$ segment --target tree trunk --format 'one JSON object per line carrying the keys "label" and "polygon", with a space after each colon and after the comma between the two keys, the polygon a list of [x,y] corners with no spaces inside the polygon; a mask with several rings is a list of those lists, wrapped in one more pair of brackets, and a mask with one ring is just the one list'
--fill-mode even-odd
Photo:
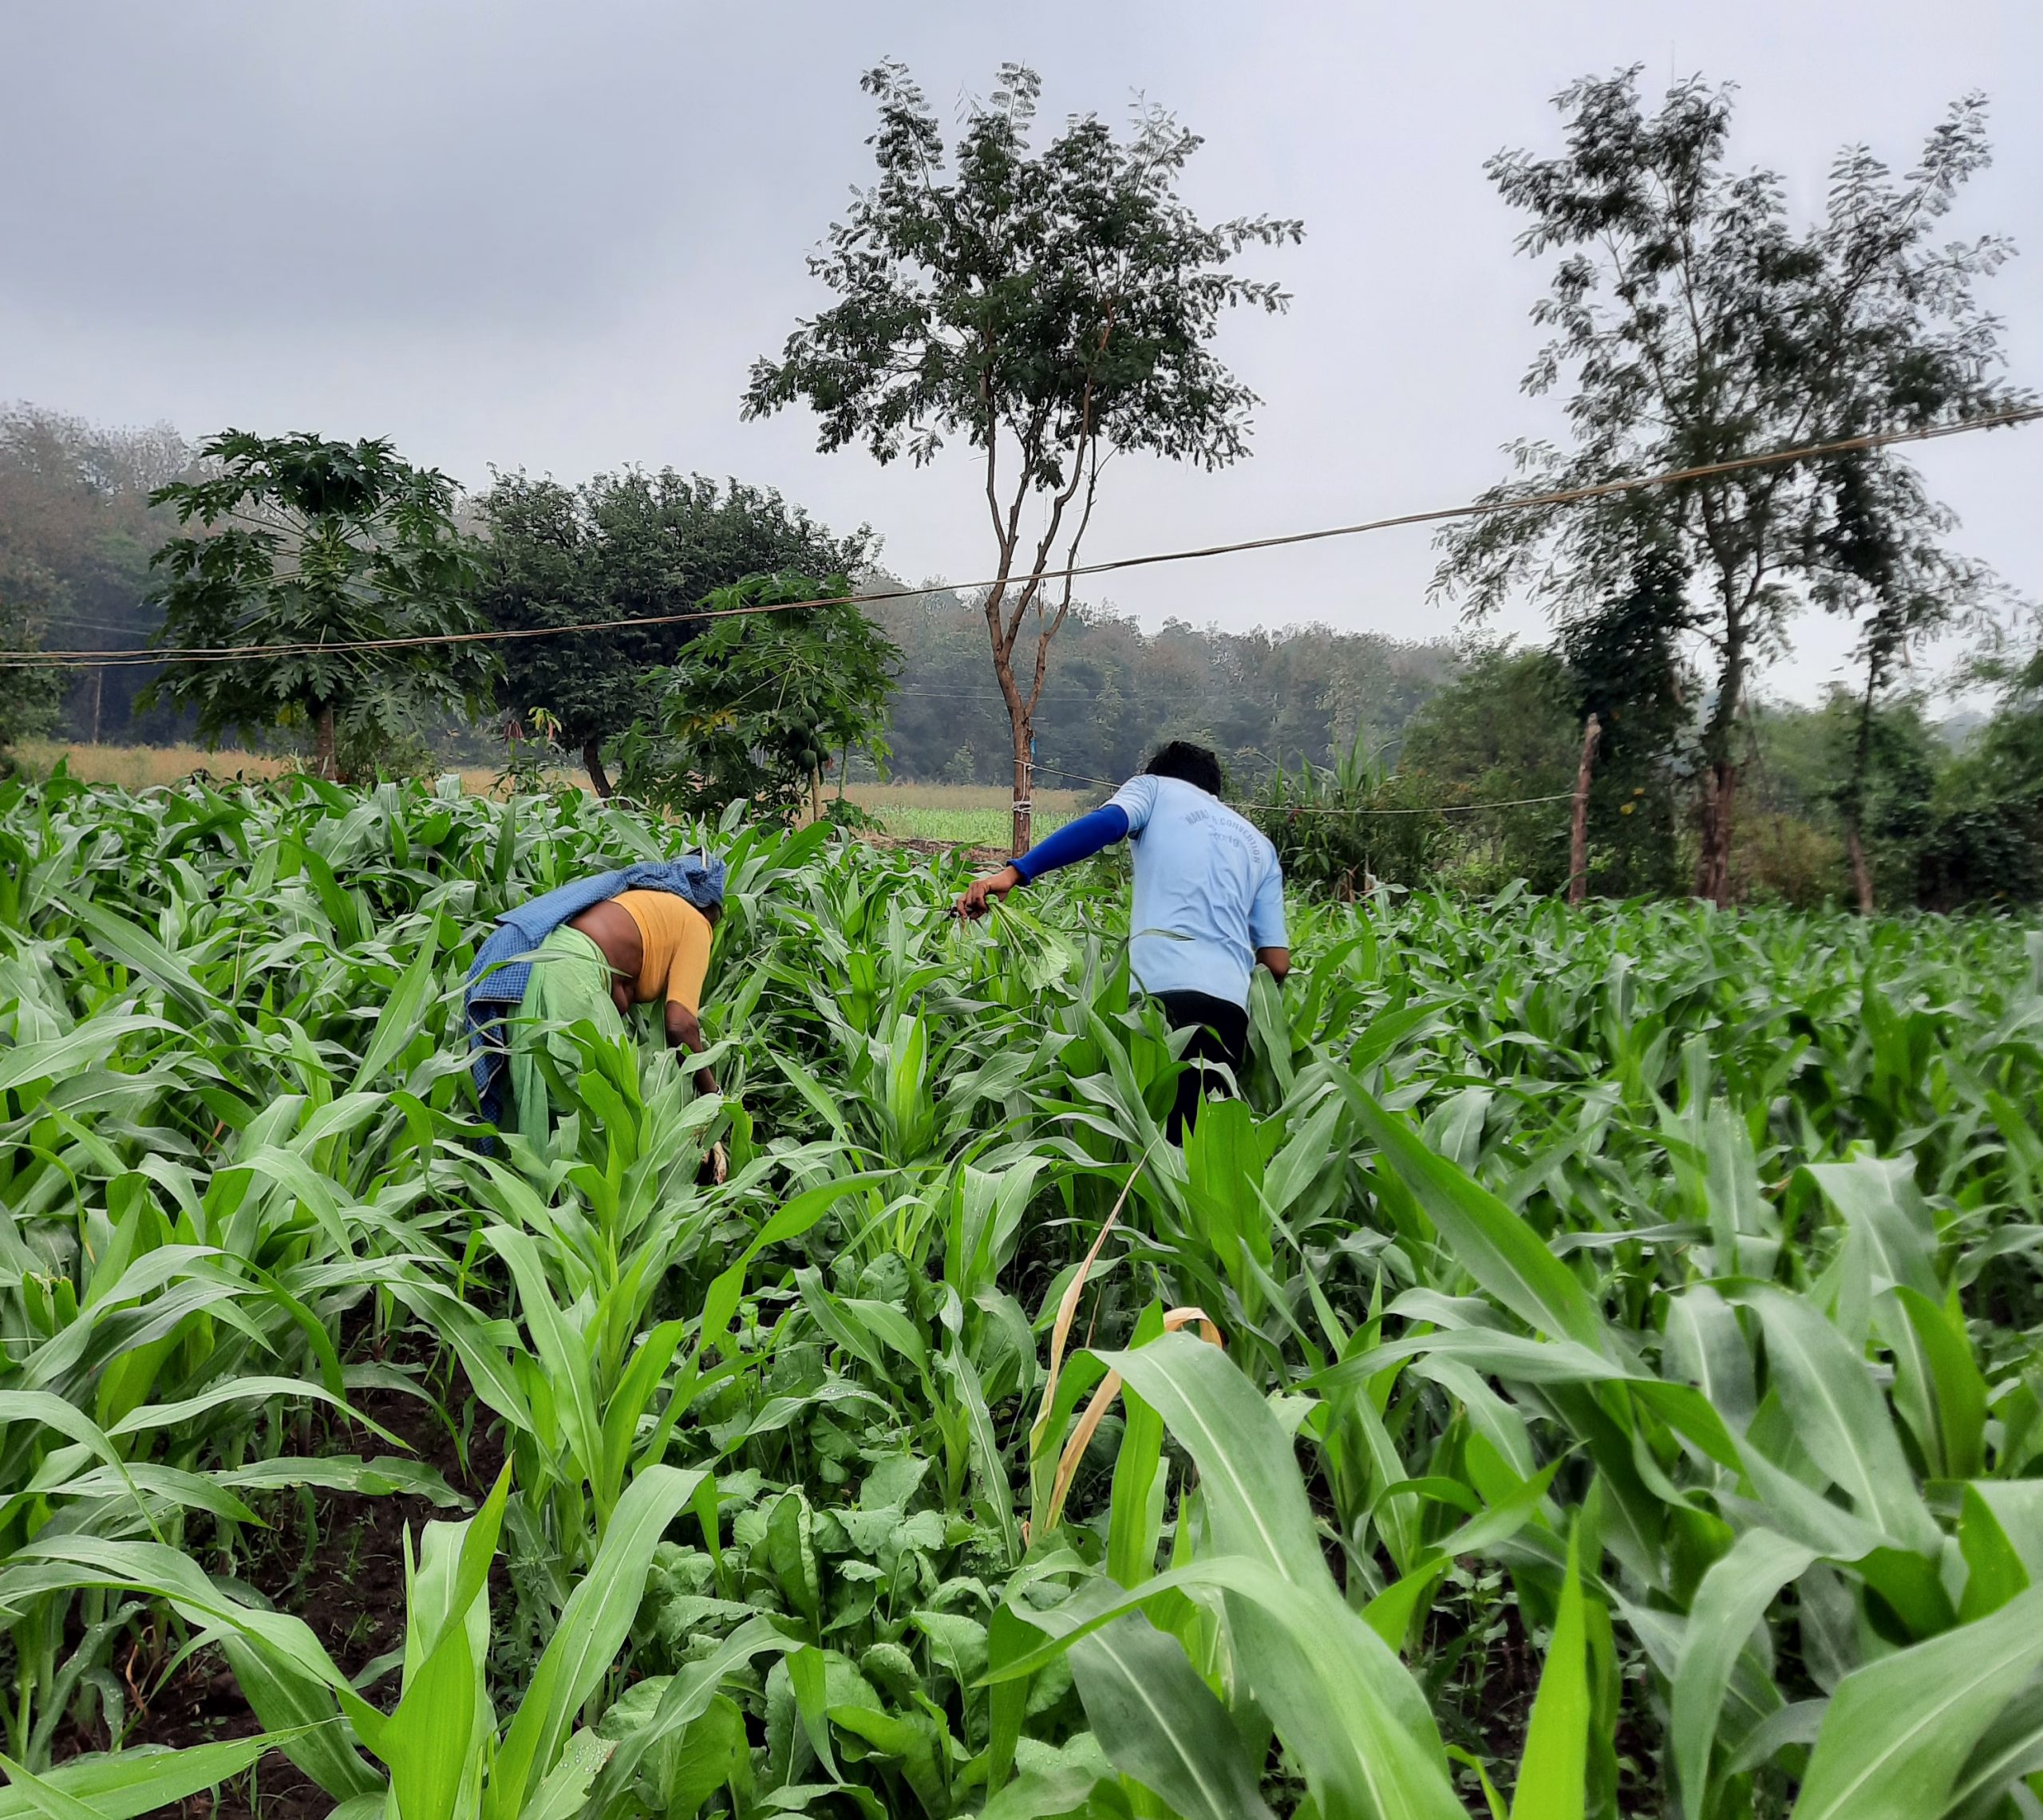
{"label": "tree trunk", "polygon": [[584,742],[582,755],[584,764],[599,799],[607,799],[613,795],[613,786],[603,765],[599,738],[592,738]]}
{"label": "tree trunk", "polygon": [[1695,884],[1696,895],[1709,899],[1719,909],[1729,908],[1731,902],[1730,855],[1738,766],[1728,758],[1707,763],[1702,772],[1701,839]]}
{"label": "tree trunk", "polygon": [[103,666],[94,666],[93,674],[92,699],[89,741],[96,745],[101,741],[105,669]]}
{"label": "tree trunk", "polygon": [[820,765],[812,766],[810,783],[810,813],[812,823],[823,819],[821,773]]}
{"label": "tree trunk", "polygon": [[1869,918],[1875,912],[1874,890],[1858,823],[1855,817],[1847,831],[1847,848],[1859,914]]}
{"label": "tree trunk", "polygon": [[1601,732],[1599,717],[1593,712],[1587,718],[1571,807],[1571,825],[1568,896],[1571,905],[1581,906],[1586,896],[1587,848],[1587,815],[1593,768]]}
{"label": "tree trunk", "polygon": [[1012,823],[1012,852],[1016,858],[1026,852],[1032,844],[1033,726],[1026,712],[1013,713],[1014,768]]}
{"label": "tree trunk", "polygon": [[1723,580],[1725,634],[1717,697],[1706,720],[1701,743],[1704,762],[1701,776],[1701,837],[1694,893],[1725,910],[1731,903],[1731,849],[1739,768],[1733,748],[1741,700],[1749,630],[1748,614],[1758,593],[1761,578],[1755,574],[1741,593],[1728,568]]}
{"label": "tree trunk", "polygon": [[320,703],[314,710],[316,775],[323,780],[332,781],[338,779],[337,745],[334,707],[331,703]]}
{"label": "tree trunk", "polygon": [[1847,847],[1860,915],[1869,918],[1874,911],[1873,889],[1863,843],[1862,829],[1874,711],[1880,678],[1878,654],[1869,662],[1867,686],[1862,696],[1855,735],[1848,800],[1845,804],[1847,829]]}

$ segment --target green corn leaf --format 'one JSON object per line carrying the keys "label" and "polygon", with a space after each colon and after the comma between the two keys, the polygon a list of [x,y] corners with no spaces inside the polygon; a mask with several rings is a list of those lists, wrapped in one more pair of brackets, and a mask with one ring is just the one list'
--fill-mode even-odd
{"label": "green corn leaf", "polygon": [[1013,1490],[977,1369],[961,1348],[954,1348],[944,1357],[944,1366],[955,1388],[967,1420],[974,1473],[985,1502],[986,1514],[1000,1535],[1006,1560],[1011,1565],[1020,1560],[1022,1550],[1014,1510]]}
{"label": "green corn leaf", "polygon": [[1445,1755],[1419,1689],[1383,1641],[1326,1586],[1310,1588],[1245,1555],[1222,1554],[1172,1568],[1136,1589],[1088,1605],[1085,1617],[1060,1636],[989,1671],[987,1680],[997,1684],[1032,1674],[1116,1617],[1164,1601],[1173,1593],[1207,1589],[1224,1594],[1238,1661],[1254,1696],[1306,1772],[1322,1814],[1339,1820],[1466,1820],[1447,1778]]}
{"label": "green corn leaf", "polygon": [[1772,1376],[1792,1419],[1797,1437],[1813,1459],[1850,1498],[1859,1514],[1907,1547],[1929,1551],[1938,1546],[1941,1536],[1917,1491],[1887,1410],[1863,1360],[1809,1301],[1770,1289],[1753,1292],[1749,1298],[1764,1327]]}
{"label": "green corn leaf", "polygon": [[569,1325],[555,1299],[536,1246],[529,1234],[500,1226],[489,1226],[483,1237],[508,1264],[518,1287],[520,1309],[540,1361],[545,1367],[568,1441],[585,1474],[593,1480],[600,1475],[603,1451],[601,1422],[596,1412],[590,1344]]}
{"label": "green corn leaf", "polygon": [[1364,1608],[1364,1619],[1390,1648],[1401,1652],[1420,1613],[1425,1609],[1436,1588],[1453,1564],[1448,1557],[1430,1559],[1402,1575]]}
{"label": "green corn leaf", "polygon": [[[1160,1471],[1165,1430],[1162,1418],[1132,1390],[1123,1388],[1124,1425],[1112,1483],[1107,1561],[1108,1574],[1123,1587],[1133,1587],[1153,1572],[1161,1532],[1163,1475]],[[1160,1336],[1164,1330],[1162,1305],[1152,1302],[1138,1319],[1132,1342],[1139,1348]]]}
{"label": "green corn leaf", "polygon": [[425,1011],[441,989],[435,972],[437,944],[434,934],[429,929],[415,957],[379,1013],[373,1036],[354,1076],[350,1091],[359,1093],[375,1080],[419,1032],[425,1022]]}
{"label": "green corn leaf", "polygon": [[2033,1683],[2008,1704],[1973,1749],[1954,1783],[1942,1812],[1954,1820],[1990,1820],[1990,1817],[2009,1811],[2007,1803],[2017,1780],[2043,1772],[2043,1688]]}
{"label": "green corn leaf", "polygon": [[1137,1613],[1124,1617],[1077,1644],[1070,1655],[1076,1686],[1100,1744],[1116,1769],[1161,1797],[1182,1820],[1271,1820],[1270,1810],[1259,1793],[1257,1773],[1227,1713],[1175,1642]]}
{"label": "green corn leaf", "polygon": [[670,1680],[650,1719],[626,1733],[592,1783],[589,1791],[590,1805],[595,1812],[609,1812],[612,1802],[622,1798],[647,1753],[682,1731],[708,1709],[725,1678],[760,1655],[789,1653],[805,1646],[799,1640],[782,1633],[764,1616],[747,1620],[710,1654],[690,1664]]}
{"label": "green corn leaf", "polygon": [[486,1820],[516,1820],[535,1776],[543,1779],[554,1765],[572,1719],[621,1648],[638,1609],[653,1554],[667,1526],[692,1498],[704,1475],[654,1464],[642,1471],[621,1498],[596,1557],[567,1601],[498,1755],[486,1802]]}
{"label": "green corn leaf", "polygon": [[1610,1341],[1603,1321],[1580,1284],[1523,1218],[1451,1163],[1429,1151],[1405,1120],[1386,1110],[1351,1076],[1342,1083],[1363,1130],[1405,1181],[1439,1231],[1448,1252],[1490,1294],[1535,1328],[1608,1357]]}
{"label": "green corn leaf", "polygon": [[1934,1220],[1915,1184],[1914,1160],[1907,1157],[1885,1159],[1862,1157],[1847,1163],[1807,1165],[1803,1171],[1845,1221],[1866,1240],[1876,1275],[1886,1283],[1903,1285],[1934,1301],[1942,1296],[1935,1266],[1937,1238]]}
{"label": "green corn leaf", "polygon": [[1879,1660],[1845,1676],[1832,1698],[1792,1813],[1792,1820],[1913,1820],[1942,1811],[1966,1759],[2002,1708],[2043,1662],[2043,1586],[2025,1592],[1990,1616]]}
{"label": "green corn leaf", "polygon": [[805,1735],[825,1773],[836,1782],[843,1779],[832,1743],[827,1714],[827,1664],[822,1651],[814,1648],[797,1648],[784,1658],[789,1680]]}
{"label": "green corn leaf", "polygon": [[871,1171],[848,1175],[792,1196],[763,1226],[741,1255],[740,1264],[748,1264],[769,1248],[806,1234],[843,1197],[871,1184],[891,1180],[891,1171]]}
{"label": "green corn leaf", "polygon": [[[39,1582],[132,1588],[165,1598],[192,1622],[231,1629],[265,1652],[274,1672],[306,1676],[332,1690],[358,1735],[372,1749],[384,1716],[360,1698],[302,1619],[244,1604],[220,1589],[184,1552],[152,1542],[135,1542],[78,1535],[56,1535],[47,1530],[17,1550],[14,1564],[0,1573],[0,1607],[15,1603],[15,1588],[41,1589]],[[53,1573],[38,1573],[38,1563],[52,1563]]]}
{"label": "green corn leaf", "polygon": [[1551,1482],[1566,1461],[1562,1458],[1555,1459],[1496,1502],[1472,1517],[1433,1547],[1447,1558],[1488,1552],[1515,1535],[1538,1514]]}
{"label": "green corn leaf", "polygon": [[1128,1352],[1098,1352],[1099,1360],[1136,1388],[1197,1462],[1217,1550],[1248,1555],[1281,1575],[1317,1581],[1325,1572],[1291,1442],[1264,1402],[1219,1350],[1178,1332]]}
{"label": "green corn leaf", "polygon": [[1099,1355],[1154,1408],[1197,1463],[1218,1567],[1242,1569],[1250,1577],[1228,1601],[1230,1626],[1247,1682],[1305,1767],[1328,1820],[1348,1814],[1409,1817],[1456,1812],[1437,1732],[1419,1690],[1378,1636],[1342,1600],[1322,1559],[1290,1439],[1267,1405],[1218,1350],[1180,1332],[1129,1352]]}
{"label": "green corn leaf", "polygon": [[1587,1670],[1587,1638],[1577,1552],[1580,1532],[1571,1531],[1556,1621],[1531,1710],[1511,1810],[1512,1820],[1583,1820],[1587,1798],[1587,1767],[1591,1707]]}
{"label": "green corn leaf", "polygon": [[2033,1479],[2013,1481],[1978,1480],[1966,1486],[1968,1496],[1990,1512],[2030,1578],[2043,1581],[2043,1482]]}
{"label": "green corn leaf", "polygon": [[186,961],[165,947],[155,935],[107,906],[83,898],[69,906],[69,914],[90,934],[96,946],[163,989],[165,993],[203,1019],[218,1014],[223,1009],[218,997],[202,985]]}
{"label": "green corn leaf", "polygon": [[[294,1734],[265,1732],[248,1738],[175,1749],[147,1745],[114,1753],[82,1756],[49,1770],[38,1780],[42,1789],[73,1801],[97,1820],[141,1820],[141,1817],[169,1810],[189,1797],[236,1778],[265,1754],[294,1741]],[[26,1790],[18,1786],[0,1791],[0,1820],[18,1820],[51,1811],[37,1804]]]}
{"label": "green corn leaf", "polygon": [[1982,1471],[1989,1391],[1975,1362],[1962,1320],[1954,1320],[1942,1304],[1905,1285],[1884,1290],[1876,1299],[1880,1333],[1895,1356],[1896,1371],[1894,1403],[1912,1431],[1932,1478],[1972,1479]]}
{"label": "green corn leaf", "polygon": [[384,1792],[385,1781],[354,1747],[339,1723],[334,1690],[247,1639],[230,1632],[222,1637],[220,1648],[251,1709],[264,1730],[285,1740],[279,1747],[290,1760],[327,1794],[339,1800]]}
{"label": "green corn leaf", "polygon": [[0,1052],[0,1092],[14,1090],[38,1081],[65,1080],[105,1060],[124,1037],[144,1030],[173,1031],[176,1027],[161,1017],[135,1014],[97,1017],[54,1039],[21,1043]]}
{"label": "green corn leaf", "polygon": [[1692,1602],[1672,1691],[1671,1744],[1683,1812],[1696,1820],[1705,1814],[1710,1758],[1725,1694],[1735,1664],[1758,1623],[1782,1588],[1797,1578],[1816,1557],[1812,1550],[1768,1530],[1749,1530],[1705,1573]]}
{"label": "green corn leaf", "polygon": [[402,1820],[452,1820],[459,1794],[471,1765],[476,1715],[477,1668],[465,1622],[447,1623],[437,1644],[414,1674],[408,1672],[403,1698],[382,1728],[376,1749],[390,1771],[392,1790]]}
{"label": "green corn leaf", "polygon": [[95,1808],[39,1778],[5,1755],[0,1755],[0,1770],[7,1775],[12,1789],[22,1795],[34,1811],[48,1820],[101,1820]]}

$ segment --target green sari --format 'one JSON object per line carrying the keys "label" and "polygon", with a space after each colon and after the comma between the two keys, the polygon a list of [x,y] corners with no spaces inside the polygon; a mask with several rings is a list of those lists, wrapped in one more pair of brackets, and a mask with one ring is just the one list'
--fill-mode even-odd
{"label": "green sari", "polygon": [[509,1046],[512,1102],[518,1131],[536,1148],[544,1151],[550,1139],[555,1106],[540,1058],[542,1045],[560,1074],[571,1079],[580,1063],[580,1052],[561,1030],[542,1031],[545,1024],[562,1025],[587,1019],[601,1036],[615,1039],[626,1032],[611,991],[611,971],[601,950],[589,936],[563,925],[549,934],[537,951],[524,999],[511,1024]]}

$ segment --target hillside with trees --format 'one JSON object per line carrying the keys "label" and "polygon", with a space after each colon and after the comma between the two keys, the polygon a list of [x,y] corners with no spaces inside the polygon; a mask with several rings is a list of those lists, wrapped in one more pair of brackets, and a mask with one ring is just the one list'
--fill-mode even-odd
{"label": "hillside with trees", "polygon": [[[176,528],[173,511],[150,503],[152,492],[191,471],[196,450],[168,425],[137,430],[105,427],[32,404],[0,406],[0,628],[10,645],[22,638],[38,647],[93,650],[136,648],[149,642],[162,624],[161,610],[150,602],[151,557]],[[48,679],[16,736],[56,730],[82,740],[169,742],[189,736],[194,717],[175,704],[142,709],[136,701],[154,674],[148,668],[94,667]]]}
{"label": "hillside with trees", "polygon": [[[1125,777],[1160,740],[1182,736],[1212,745],[1238,780],[1249,784],[1282,764],[1330,764],[1361,740],[1371,748],[1395,744],[1414,712],[1454,671],[1452,649],[1445,641],[1409,642],[1310,625],[1232,633],[1171,619],[1153,633],[1111,610],[1076,606],[1057,635],[1057,656],[1033,720],[1037,767],[1046,788]],[[984,625],[974,605],[942,590],[868,610],[903,653],[891,713],[891,772],[904,780],[1004,784],[1012,778],[1010,728],[1005,701],[987,674]],[[1025,634],[1017,661],[1033,665],[1033,647]]]}

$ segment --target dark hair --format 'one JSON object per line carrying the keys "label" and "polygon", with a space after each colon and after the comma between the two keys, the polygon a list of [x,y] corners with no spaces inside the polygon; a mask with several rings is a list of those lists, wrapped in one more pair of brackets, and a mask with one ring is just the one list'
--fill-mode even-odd
{"label": "dark hair", "polygon": [[1173,778],[1185,781],[1216,797],[1221,794],[1224,782],[1218,755],[1204,747],[1179,740],[1165,744],[1152,756],[1144,768],[1146,775]]}

